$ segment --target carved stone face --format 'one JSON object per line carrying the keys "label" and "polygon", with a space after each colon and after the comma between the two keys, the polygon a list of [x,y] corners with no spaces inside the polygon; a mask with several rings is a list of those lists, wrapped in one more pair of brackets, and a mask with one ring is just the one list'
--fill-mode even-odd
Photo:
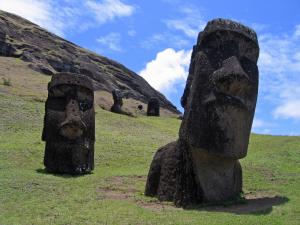
{"label": "carved stone face", "polygon": [[112,92],[114,103],[115,105],[119,105],[121,107],[123,105],[122,94],[120,90],[116,89],[115,88]]}
{"label": "carved stone face", "polygon": [[241,158],[246,155],[248,144],[256,103],[258,88],[258,69],[256,64],[258,58],[259,50],[255,34],[247,28],[234,22],[223,20],[208,24],[204,31],[201,33],[193,53],[190,72],[185,92],[182,101],[184,103],[185,111],[184,119],[181,128],[180,137],[186,140],[191,147],[224,157],[237,158]]}
{"label": "carved stone face", "polygon": [[94,95],[91,81],[86,77],[77,74],[65,73],[60,73],[53,76],[51,81],[48,85],[48,98],[46,102],[45,111],[44,127],[42,139],[46,141],[46,145],[44,162],[47,170],[51,172],[62,173],[79,174],[89,172],[94,168],[94,161],[93,157],[94,153],[95,129]]}
{"label": "carved stone face", "polygon": [[147,116],[159,116],[160,114],[160,108],[159,101],[158,99],[153,97],[153,98],[150,99],[148,103],[147,114]]}
{"label": "carved stone face", "polygon": [[122,106],[123,106],[123,102],[122,97],[123,97],[121,91],[117,89],[114,89],[112,92],[114,103],[111,108],[111,111],[117,113],[121,113],[119,114],[123,113]]}

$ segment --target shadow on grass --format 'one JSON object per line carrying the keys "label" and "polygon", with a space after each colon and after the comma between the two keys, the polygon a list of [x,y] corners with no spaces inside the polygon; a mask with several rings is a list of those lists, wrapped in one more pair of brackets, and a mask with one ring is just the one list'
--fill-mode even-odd
{"label": "shadow on grass", "polygon": [[259,197],[255,198],[244,199],[244,201],[237,204],[224,205],[212,206],[196,206],[188,209],[193,210],[195,210],[213,212],[225,212],[237,214],[244,214],[261,215],[265,215],[271,213],[273,209],[273,206],[284,204],[290,200],[286,197],[280,196],[276,196],[272,197]]}
{"label": "shadow on grass", "polygon": [[51,173],[49,172],[45,169],[44,169],[38,168],[40,169],[36,169],[36,171],[37,173],[49,175],[58,177],[67,178],[72,178],[81,177],[93,174],[92,172],[84,174],[76,174],[70,175],[72,174],[67,174]]}

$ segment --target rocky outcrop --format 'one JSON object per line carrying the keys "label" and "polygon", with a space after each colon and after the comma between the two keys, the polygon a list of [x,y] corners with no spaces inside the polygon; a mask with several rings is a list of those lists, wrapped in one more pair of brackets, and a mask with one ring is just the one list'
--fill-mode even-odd
{"label": "rocky outcrop", "polygon": [[104,90],[110,92],[115,89],[119,89],[128,93],[126,97],[135,99],[145,103],[153,96],[159,99],[160,105],[170,111],[176,114],[180,112],[160,93],[151,87],[143,78],[124,66],[112,60],[82,48],[47,31],[25,19],[9,13],[0,10],[0,56],[13,57],[17,57],[27,62],[30,62],[30,67],[35,70],[43,73],[47,75],[52,75],[58,72],[67,72],[83,74],[91,78],[94,83],[95,90]]}

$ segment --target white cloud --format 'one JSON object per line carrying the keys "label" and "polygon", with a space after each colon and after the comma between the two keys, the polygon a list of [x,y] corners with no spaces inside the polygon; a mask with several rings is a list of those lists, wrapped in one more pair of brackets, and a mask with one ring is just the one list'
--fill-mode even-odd
{"label": "white cloud", "polygon": [[182,14],[183,12],[183,17],[178,19],[174,19],[166,20],[165,22],[168,27],[168,28],[178,30],[182,32],[188,37],[192,38],[196,38],[199,32],[203,30],[206,24],[206,23],[203,19],[199,10],[195,8],[189,7],[184,7],[180,10]]}
{"label": "white cloud", "polygon": [[298,25],[297,25],[294,33],[294,37],[298,38],[297,37],[299,38],[300,36],[300,24]]}
{"label": "white cloud", "polygon": [[129,16],[133,13],[135,7],[123,3],[119,0],[112,0],[94,1],[90,0],[86,1],[64,0],[11,0],[0,0],[0,9],[20,16],[27,19],[52,32],[60,36],[64,36],[66,32],[75,31],[77,32],[85,30],[89,28],[101,25],[118,17]]}
{"label": "white cloud", "polygon": [[269,129],[264,129],[258,133],[262,134],[271,134],[271,130]]}
{"label": "white cloud", "polygon": [[91,0],[86,1],[86,5],[92,12],[96,18],[96,19],[100,24],[105,23],[105,22],[114,20],[117,17],[122,17],[131,16],[133,13],[135,8],[131,5],[126,4],[119,0],[104,0],[100,2],[93,1]]}
{"label": "white cloud", "polygon": [[255,133],[264,134],[270,134],[271,132],[271,127],[277,126],[275,124],[256,118],[254,118],[252,126],[252,130],[251,131]]}
{"label": "white cloud", "polygon": [[290,132],[292,133],[287,134],[290,136],[300,136],[300,133]]}
{"label": "white cloud", "polygon": [[46,0],[43,1],[39,0],[0,0],[0,9],[18,15],[27,19],[59,35],[63,35],[64,23],[57,18],[57,15],[53,14],[53,6],[50,1]]}
{"label": "white cloud", "polygon": [[287,71],[300,72],[300,62],[299,58],[292,57],[300,50],[298,46],[298,41],[290,36],[285,36],[263,35],[259,37],[260,49],[260,55],[258,64],[259,64],[262,73],[267,74],[276,74],[277,76]]}
{"label": "white cloud", "polygon": [[122,51],[122,49],[120,43],[121,39],[121,35],[118,33],[109,33],[108,35],[104,36],[101,37],[97,39],[97,42],[101,44],[103,46],[109,49],[110,50],[114,51],[118,51],[118,52]]}
{"label": "white cloud", "polygon": [[137,34],[136,30],[132,29],[128,30],[127,34],[131,37],[132,37],[136,36],[136,32]]}
{"label": "white cloud", "polygon": [[141,71],[139,73],[151,86],[165,94],[171,91],[176,83],[185,82],[188,74],[188,69],[191,55],[191,51],[187,51],[183,50],[177,51],[171,48],[167,48],[164,51],[158,52],[155,59],[147,63],[146,67]]}
{"label": "white cloud", "polygon": [[264,126],[265,126],[265,122],[264,121],[260,119],[254,118],[252,126],[252,130],[254,128],[255,129],[256,128],[260,128]]}
{"label": "white cloud", "polygon": [[[253,29],[257,32],[261,32],[265,30],[267,27],[268,29],[268,25],[260,23],[252,23],[251,22],[250,27]],[[239,20],[233,19],[236,21],[237,21]],[[242,24],[244,21],[241,21]]]}
{"label": "white cloud", "polygon": [[260,71],[260,97],[270,103],[274,106],[273,114],[276,119],[300,119],[300,92],[299,88],[300,82],[300,40],[296,35],[300,27],[298,25],[292,35],[285,34],[279,35],[274,35],[268,34],[259,36],[260,49],[261,49],[259,61],[258,63]]}
{"label": "white cloud", "polygon": [[255,117],[253,121],[252,128],[255,129],[269,128],[277,126],[275,123],[263,120],[256,117]]}
{"label": "white cloud", "polygon": [[288,100],[288,101],[284,103],[278,107],[276,109],[274,113],[274,114],[276,118],[280,117],[287,118],[300,119],[300,100]]}
{"label": "white cloud", "polygon": [[141,43],[141,47],[146,49],[150,49],[156,46],[167,45],[168,47],[181,48],[188,46],[191,46],[190,42],[186,39],[181,37],[182,36],[172,34],[168,32],[166,32],[162,33],[154,34],[142,42]]}

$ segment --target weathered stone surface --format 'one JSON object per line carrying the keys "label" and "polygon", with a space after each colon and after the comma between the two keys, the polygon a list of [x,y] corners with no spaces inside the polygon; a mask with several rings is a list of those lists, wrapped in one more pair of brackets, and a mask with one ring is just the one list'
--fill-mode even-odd
{"label": "weathered stone surface", "polygon": [[88,77],[77,74],[67,73],[54,74],[48,86],[48,97],[45,106],[44,129],[43,128],[42,140],[46,142],[44,160],[44,164],[48,172],[55,173],[78,174],[89,173],[94,169],[94,153],[95,131],[94,93],[92,83]]}
{"label": "weathered stone surface", "polygon": [[176,169],[177,161],[176,148],[177,142],[171,142],[165,146],[161,147],[156,153],[151,164],[147,181],[145,195],[152,196],[157,196],[160,201],[169,201],[173,200],[173,196],[175,191],[176,179]]}
{"label": "weathered stone surface", "polygon": [[148,103],[147,112],[147,116],[160,116],[160,107],[159,100],[156,98],[152,97],[149,101]]}
{"label": "weathered stone surface", "polygon": [[112,92],[112,94],[114,102],[113,106],[111,107],[111,111],[117,113],[121,113],[123,112],[122,108],[123,104],[123,100],[122,98],[123,96],[120,90],[116,89],[115,88]]}
{"label": "weathered stone surface", "polygon": [[[165,149],[165,153],[156,154],[149,172],[145,193],[152,196],[156,196],[160,199],[164,199],[164,195],[160,193],[158,187],[165,190],[174,202],[179,206],[184,206],[195,203],[224,201],[239,195],[242,190],[242,171],[238,159],[246,157],[249,139],[256,103],[258,88],[258,74],[257,61],[259,53],[259,48],[255,32],[249,28],[229,20],[217,19],[209,22],[202,33],[200,31],[197,43],[194,47],[187,82],[181,102],[185,110],[177,144]],[[160,187],[169,182],[160,183],[153,178],[153,168],[159,162],[174,166],[176,173],[176,188],[171,188],[167,185]],[[169,177],[173,180],[172,174],[169,169],[161,169],[158,177]],[[173,157],[167,156],[167,152],[175,152]],[[161,164],[159,168],[165,168]]]}
{"label": "weathered stone surface", "polygon": [[112,92],[114,103],[111,108],[111,112],[112,112],[129,116],[133,116],[133,114],[129,112],[125,111],[122,109],[123,103],[123,97],[128,98],[128,97],[130,93],[126,92],[122,92],[118,89],[114,89]]}
{"label": "weathered stone surface", "polygon": [[87,76],[92,79],[95,90],[103,90],[111,93],[115,88],[128,93],[128,97],[142,102],[146,104],[149,98],[156,97],[159,101],[161,106],[174,113],[179,115],[179,111],[160,93],[151,87],[143,78],[119,63],[82,48],[49,32],[34,24],[20,17],[0,10],[0,56],[17,57],[26,62],[30,62],[30,68],[48,75],[54,74],[58,72],[65,72],[78,73]]}

